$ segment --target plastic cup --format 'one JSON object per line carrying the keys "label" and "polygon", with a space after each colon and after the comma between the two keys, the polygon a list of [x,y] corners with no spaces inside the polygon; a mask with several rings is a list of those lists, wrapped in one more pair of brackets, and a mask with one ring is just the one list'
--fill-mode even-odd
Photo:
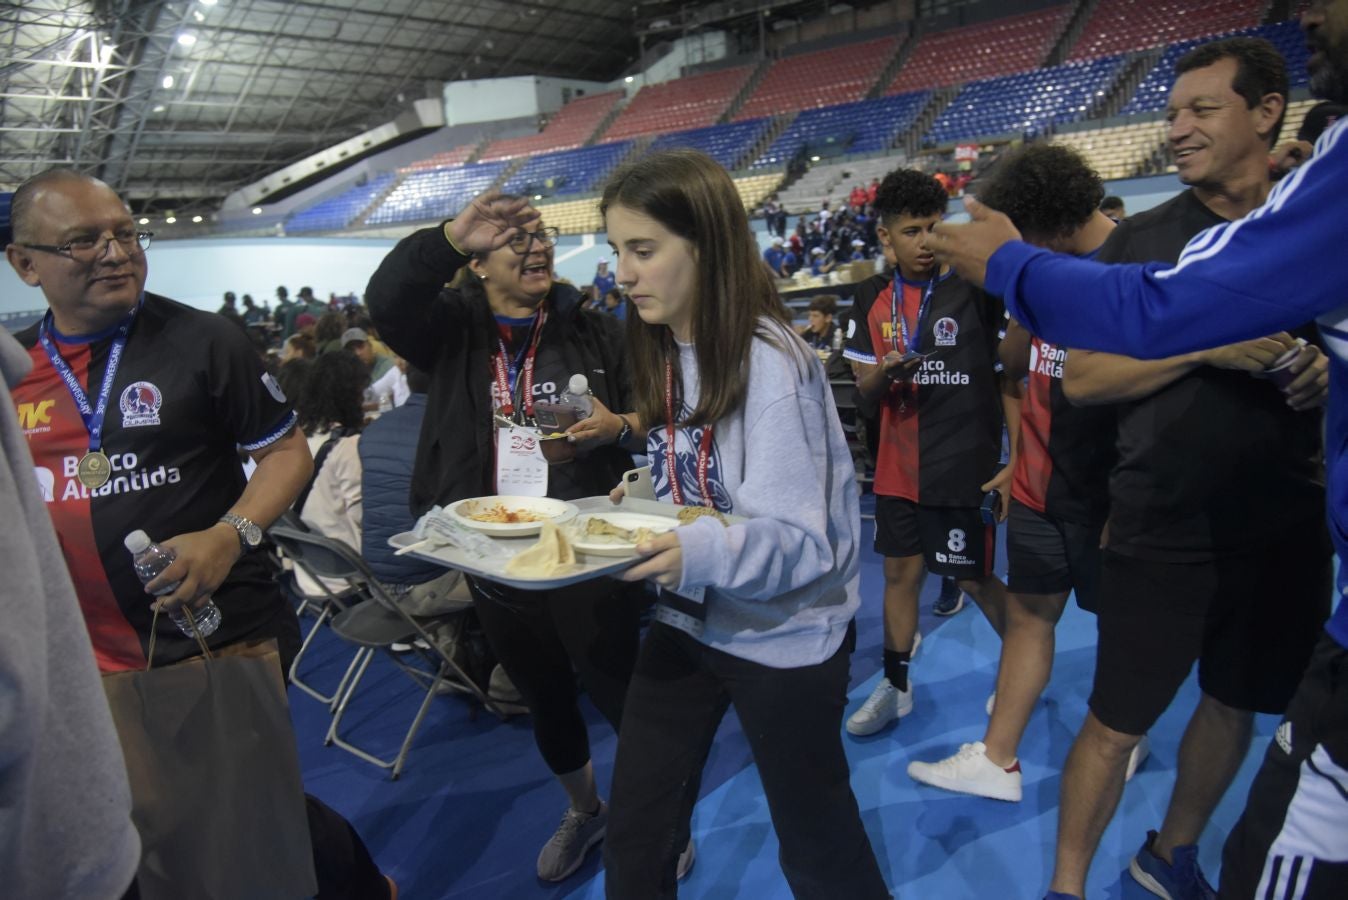
{"label": "plastic cup", "polygon": [[1285,390],[1295,379],[1300,373],[1293,373],[1290,368],[1292,364],[1306,345],[1305,339],[1297,338],[1297,346],[1287,351],[1265,370],[1265,376],[1281,390]]}

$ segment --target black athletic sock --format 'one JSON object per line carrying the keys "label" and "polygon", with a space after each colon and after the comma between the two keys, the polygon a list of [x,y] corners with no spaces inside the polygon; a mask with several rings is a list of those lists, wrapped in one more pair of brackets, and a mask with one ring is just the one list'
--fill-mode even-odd
{"label": "black athletic sock", "polygon": [[883,665],[885,676],[897,690],[905,692],[908,688],[908,674],[911,651],[892,651],[885,649],[883,653]]}

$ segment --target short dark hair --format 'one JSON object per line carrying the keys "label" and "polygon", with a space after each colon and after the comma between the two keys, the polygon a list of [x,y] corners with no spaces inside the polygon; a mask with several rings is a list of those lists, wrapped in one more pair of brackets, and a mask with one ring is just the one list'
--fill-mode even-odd
{"label": "short dark hair", "polygon": [[898,169],[885,176],[878,189],[874,206],[882,223],[904,214],[921,217],[944,213],[948,207],[949,197],[945,189],[932,177],[914,169]]}
{"label": "short dark hair", "polygon": [[431,374],[408,362],[406,366],[405,373],[409,392],[415,394],[425,394],[429,392],[431,381]]}
{"label": "short dark hair", "polygon": [[1027,237],[1047,240],[1067,237],[1089,221],[1097,210],[1104,193],[1103,181],[1079,153],[1065,145],[1038,143],[1024,146],[1006,153],[976,186],[974,191],[979,201],[1007,215]]}
{"label": "short dark hair", "polygon": [[[1231,88],[1245,100],[1248,109],[1254,109],[1267,94],[1276,93],[1283,97],[1285,103],[1289,95],[1289,84],[1285,60],[1274,45],[1265,39],[1250,37],[1232,37],[1199,45],[1180,58],[1176,65],[1177,76],[1193,70],[1208,67],[1228,57],[1237,62],[1237,71]],[[1284,105],[1283,114],[1279,116],[1268,138],[1269,146],[1275,145],[1282,127],[1286,110]]]}
{"label": "short dark hair", "polygon": [[31,242],[33,238],[31,218],[33,201],[42,188],[52,183],[63,181],[79,181],[102,184],[99,180],[67,167],[54,167],[35,174],[24,181],[16,190],[12,196],[10,214],[12,235],[15,242]]}
{"label": "short dark hair", "polygon": [[836,297],[830,294],[823,294],[813,297],[808,306],[808,311],[816,311],[831,316],[836,314],[837,306]]}
{"label": "short dark hair", "polygon": [[1126,208],[1123,199],[1115,195],[1107,195],[1101,201],[1098,208],[1103,212],[1113,210],[1120,210]]}

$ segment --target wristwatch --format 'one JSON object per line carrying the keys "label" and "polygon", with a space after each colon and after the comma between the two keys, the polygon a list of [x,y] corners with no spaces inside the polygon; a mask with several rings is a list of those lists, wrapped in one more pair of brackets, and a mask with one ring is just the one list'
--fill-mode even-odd
{"label": "wristwatch", "polygon": [[244,552],[254,550],[261,546],[263,539],[262,529],[255,523],[245,517],[230,513],[226,513],[218,521],[229,525],[235,529],[238,535],[241,547]]}

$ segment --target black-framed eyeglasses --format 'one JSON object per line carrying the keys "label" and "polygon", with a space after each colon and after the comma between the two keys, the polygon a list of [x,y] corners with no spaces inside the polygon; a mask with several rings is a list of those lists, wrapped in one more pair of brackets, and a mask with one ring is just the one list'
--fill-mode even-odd
{"label": "black-framed eyeglasses", "polygon": [[50,245],[30,243],[22,243],[18,245],[27,249],[36,250],[66,256],[77,261],[90,262],[100,259],[105,255],[112,242],[116,241],[127,255],[135,255],[149,249],[153,236],[153,232],[118,232],[111,235],[88,236],[76,238],[59,245]]}
{"label": "black-framed eyeglasses", "polygon": [[545,248],[549,248],[555,245],[560,235],[559,229],[555,227],[546,227],[534,232],[527,232],[521,231],[512,236],[508,246],[519,255],[526,255],[534,242]]}

